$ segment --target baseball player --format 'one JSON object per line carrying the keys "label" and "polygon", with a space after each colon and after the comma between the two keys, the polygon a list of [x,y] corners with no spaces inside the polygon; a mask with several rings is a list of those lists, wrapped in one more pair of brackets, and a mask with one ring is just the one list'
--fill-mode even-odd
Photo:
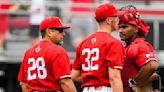
{"label": "baseball player", "polygon": [[[119,17],[120,18],[119,27],[119,31],[121,40],[125,41],[126,45],[125,47],[126,49],[126,54],[125,52],[126,58],[126,60],[124,64],[124,68],[122,72],[122,77],[124,89],[124,92],[152,92],[151,82],[157,78],[159,76],[156,74],[152,74],[155,72],[159,65],[158,65],[154,50],[152,46],[147,42],[145,40],[143,37],[146,36],[149,31],[149,27],[140,17],[139,13],[134,6],[131,5],[124,7],[120,10],[125,11],[125,14]],[[138,87],[138,88],[136,87],[137,85]]]}
{"label": "baseball player", "polygon": [[10,0],[0,0],[0,56],[4,55],[4,45],[7,39],[7,34],[9,31],[9,21],[8,14],[7,13],[11,12],[15,12],[19,9],[18,5],[12,5],[10,4]]}
{"label": "baseball player", "polygon": [[71,74],[73,80],[78,81],[82,81],[82,84],[83,92],[123,92],[122,79],[121,81],[120,71],[122,70],[124,57],[124,48],[120,41],[115,38],[111,36],[111,32],[118,28],[119,19],[118,18],[119,12],[116,8],[112,3],[103,3],[96,8],[95,13],[95,18],[99,25],[99,27],[96,32],[92,34],[79,44],[76,50],[76,55],[75,59],[73,63],[73,68]]}
{"label": "baseball player", "polygon": [[41,23],[40,26],[40,30],[43,40],[42,40],[36,44],[26,51],[26,52],[23,59],[18,77],[18,81],[20,81],[20,84],[22,88],[23,92],[76,92],[76,89],[71,79],[71,74],[70,76],[71,71],[70,67],[70,63],[68,55],[64,49],[60,46],[63,42],[63,39],[65,34],[64,29],[67,29],[71,27],[67,26],[64,26],[59,18],[55,16],[51,17],[49,17],[44,19]]}

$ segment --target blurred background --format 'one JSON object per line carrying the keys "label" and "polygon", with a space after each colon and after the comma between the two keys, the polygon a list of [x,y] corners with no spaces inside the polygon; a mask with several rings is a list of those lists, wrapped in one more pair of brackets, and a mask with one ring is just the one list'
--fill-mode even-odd
{"label": "blurred background", "polygon": [[[164,0],[0,0],[0,92],[21,92],[17,78],[18,73],[23,56],[25,51],[34,44],[40,39],[41,39],[38,28],[40,21],[44,18],[48,16],[59,16],[65,24],[69,25],[72,27],[66,31],[66,35],[65,37],[63,46],[68,52],[72,62],[75,56],[75,48],[77,44],[90,34],[96,31],[97,25],[94,19],[94,9],[101,3],[109,1],[115,4],[119,8],[130,4],[136,6],[136,7],[140,13],[142,18],[148,23],[150,27],[150,31],[147,37],[145,37],[147,41],[151,43],[156,51],[157,57],[159,61],[160,66],[158,70],[163,79],[164,77]],[[119,39],[118,33],[114,31],[113,35]],[[161,82],[164,83],[164,81]]]}

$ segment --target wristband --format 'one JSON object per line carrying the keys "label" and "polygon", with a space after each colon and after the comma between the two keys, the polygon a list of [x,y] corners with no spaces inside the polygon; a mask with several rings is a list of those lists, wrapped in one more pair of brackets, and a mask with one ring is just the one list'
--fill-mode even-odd
{"label": "wristband", "polygon": [[130,81],[131,84],[136,85],[136,81],[132,78]]}

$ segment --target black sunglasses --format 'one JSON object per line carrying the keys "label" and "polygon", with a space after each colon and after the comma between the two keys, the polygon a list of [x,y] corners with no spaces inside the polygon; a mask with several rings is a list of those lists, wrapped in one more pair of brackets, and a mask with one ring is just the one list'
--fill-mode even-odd
{"label": "black sunglasses", "polygon": [[61,33],[63,33],[64,29],[62,28],[49,28],[52,30],[56,30],[60,32]]}

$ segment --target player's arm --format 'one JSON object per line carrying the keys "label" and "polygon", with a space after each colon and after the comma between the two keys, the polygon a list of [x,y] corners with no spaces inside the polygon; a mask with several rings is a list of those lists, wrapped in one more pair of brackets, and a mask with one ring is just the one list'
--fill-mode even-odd
{"label": "player's arm", "polygon": [[78,70],[72,69],[71,73],[71,77],[73,81],[82,82],[82,79],[80,70]]}
{"label": "player's arm", "polygon": [[109,79],[113,92],[123,92],[123,86],[120,73],[120,70],[109,67],[108,70]]}
{"label": "player's arm", "polygon": [[149,78],[150,80],[154,78],[152,77],[157,77],[152,74],[157,70],[157,69],[159,65],[156,61],[152,60],[150,61],[148,63],[141,67],[141,68],[134,79],[134,81],[135,81],[137,85],[141,85],[145,83],[142,82],[147,81],[148,81]]}
{"label": "player's arm", "polygon": [[142,83],[140,83],[140,85],[138,83],[138,87],[139,86],[143,86],[151,83],[159,77],[160,76],[156,73],[153,73],[151,76]]}
{"label": "player's arm", "polygon": [[22,89],[22,92],[28,92],[28,90],[27,86],[25,82],[20,82],[20,85]]}
{"label": "player's arm", "polygon": [[19,10],[20,6],[21,5],[15,4],[17,5],[12,5],[9,10],[10,11],[11,11],[15,12]]}
{"label": "player's arm", "polygon": [[63,78],[59,80],[59,84],[60,84],[64,92],[77,92],[73,82],[71,79],[72,78]]}

